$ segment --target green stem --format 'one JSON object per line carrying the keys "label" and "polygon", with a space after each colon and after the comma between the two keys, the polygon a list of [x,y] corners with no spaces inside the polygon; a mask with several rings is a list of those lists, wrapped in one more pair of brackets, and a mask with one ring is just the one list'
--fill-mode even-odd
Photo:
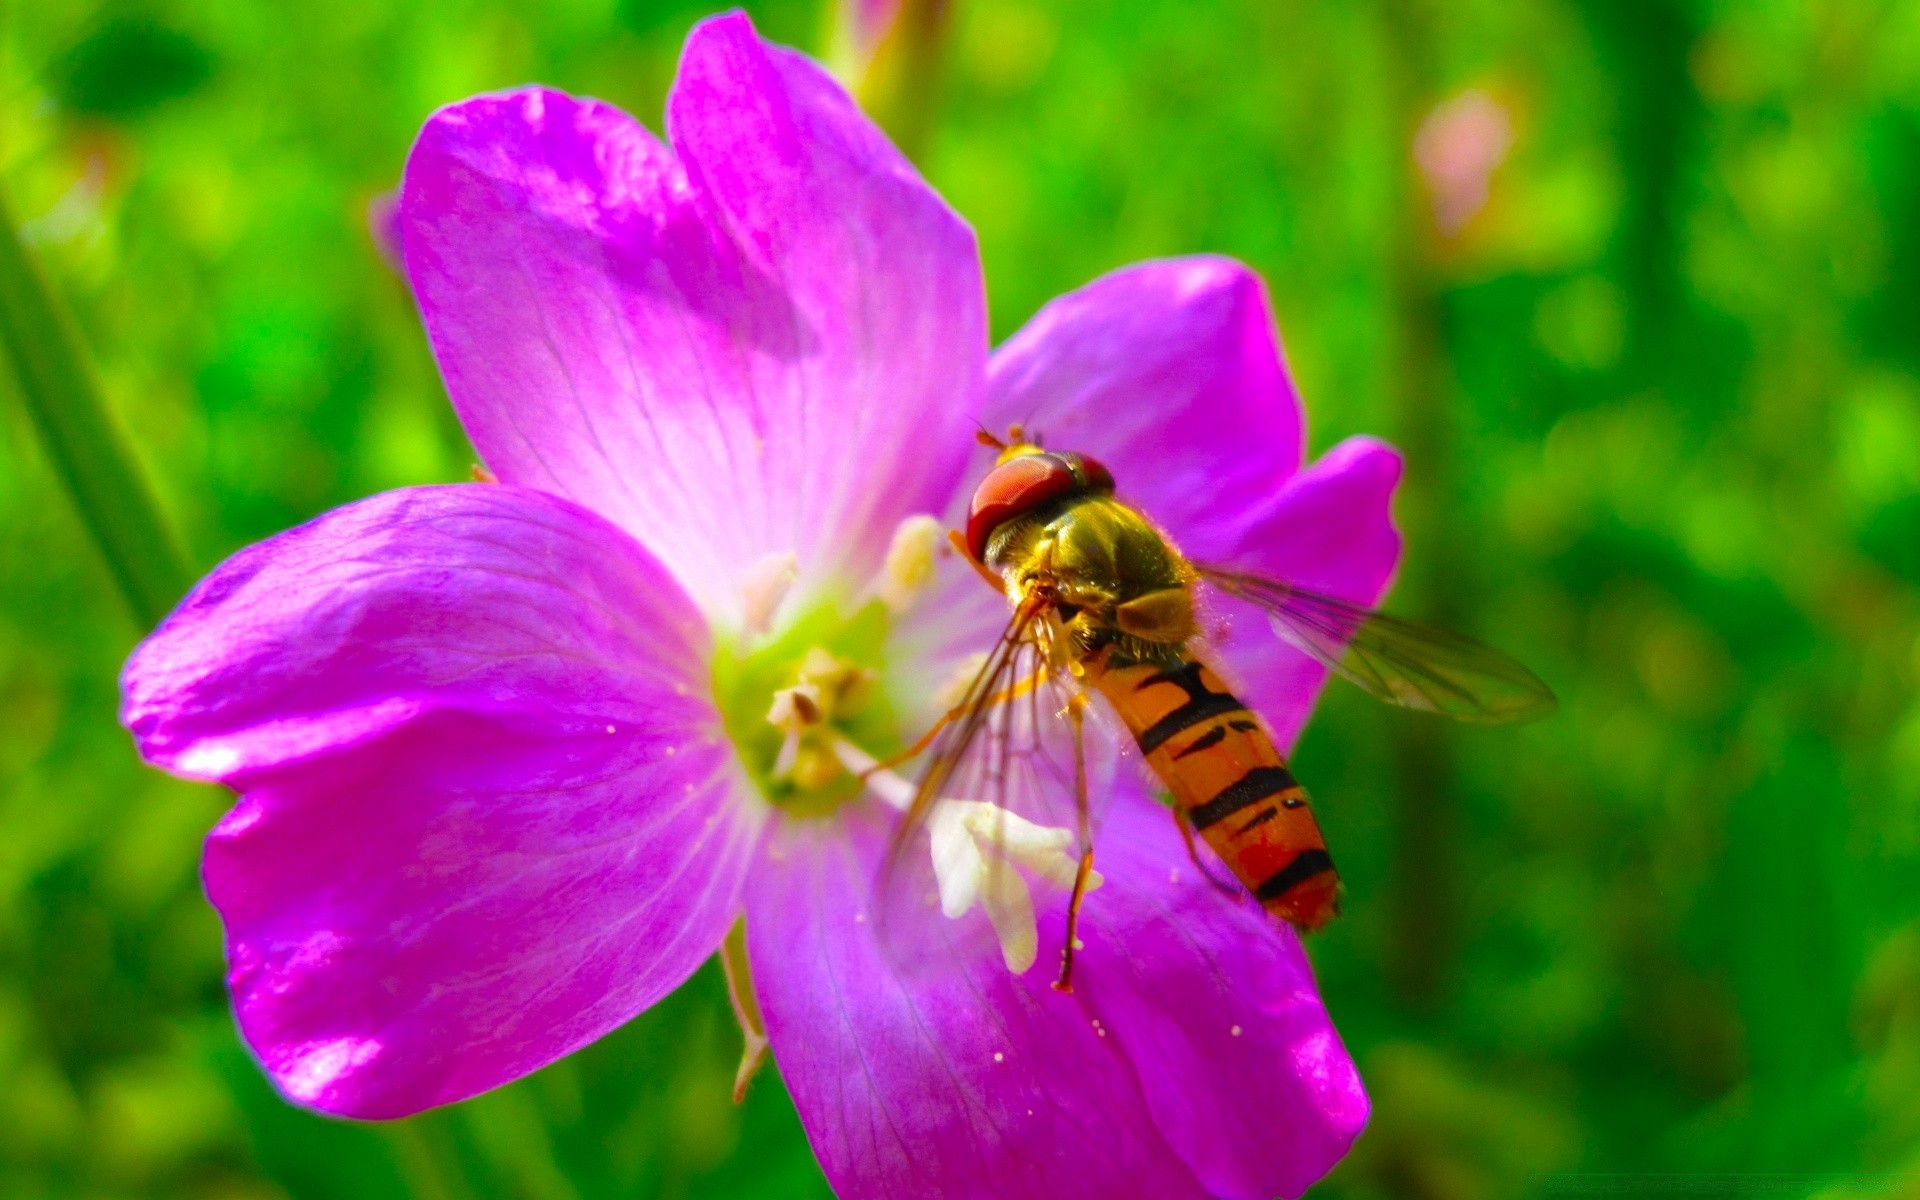
{"label": "green stem", "polygon": [[412,1200],[471,1200],[472,1194],[454,1148],[448,1142],[446,1131],[437,1126],[441,1119],[438,1114],[421,1114],[385,1125],[384,1130],[398,1155],[403,1177]]}
{"label": "green stem", "polygon": [[[1394,393],[1394,438],[1405,454],[1406,470],[1395,506],[1408,547],[1396,595],[1443,627],[1460,623],[1459,565],[1466,555],[1454,535],[1460,524],[1451,514],[1451,427],[1447,407],[1452,368],[1443,324],[1440,286],[1428,248],[1428,214],[1412,184],[1408,152],[1423,111],[1438,92],[1434,8],[1421,0],[1383,0],[1380,16],[1394,88],[1395,136],[1389,147],[1400,186],[1398,238],[1393,250],[1393,294],[1397,329]],[[1444,1009],[1459,943],[1459,820],[1452,737],[1442,722],[1414,716],[1394,723],[1394,851],[1396,886],[1390,978],[1401,1003],[1413,1013],[1432,1016]]]}
{"label": "green stem", "polygon": [[60,305],[0,199],[0,356],[11,363],[20,393],[50,457],[135,617],[147,627],[158,623],[184,592],[191,578],[181,550],[121,432],[108,411],[88,365],[74,325]]}

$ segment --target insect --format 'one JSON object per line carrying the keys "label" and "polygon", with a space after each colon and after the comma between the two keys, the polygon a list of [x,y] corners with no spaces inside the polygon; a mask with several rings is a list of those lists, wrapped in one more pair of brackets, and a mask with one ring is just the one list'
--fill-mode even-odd
{"label": "insect", "polygon": [[1212,877],[1194,844],[1196,834],[1233,876],[1266,910],[1304,930],[1318,930],[1339,913],[1340,881],[1312,807],[1261,718],[1240,701],[1207,663],[1196,612],[1201,585],[1264,610],[1278,635],[1382,701],[1471,721],[1506,722],[1542,716],[1556,704],[1550,690],[1521,664],[1471,638],[1389,616],[1282,581],[1190,561],[1143,514],[1116,497],[1113,474],[1089,455],[1045,450],[1016,426],[1007,441],[980,435],[1000,456],[973,494],[964,534],[951,535],[956,547],[1012,604],[1009,623],[960,699],[910,753],[928,752],[889,862],[898,861],[931,808],[962,779],[968,790],[1005,794],[1023,783],[1043,807],[1069,797],[1080,849],[1057,988],[1070,990],[1078,917],[1094,865],[1085,738],[1090,697],[1099,697],[1132,737],[1145,764],[1163,785],[1194,864]]}

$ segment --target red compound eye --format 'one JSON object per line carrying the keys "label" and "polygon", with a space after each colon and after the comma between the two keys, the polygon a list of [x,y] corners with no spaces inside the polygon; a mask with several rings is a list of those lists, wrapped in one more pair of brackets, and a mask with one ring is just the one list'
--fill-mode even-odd
{"label": "red compound eye", "polygon": [[984,562],[987,543],[995,529],[1047,502],[1074,491],[1079,485],[1071,465],[1058,455],[1042,453],[1022,455],[996,466],[980,483],[972,498],[967,525],[967,544],[974,559]]}
{"label": "red compound eye", "polygon": [[1099,461],[1088,455],[1076,453],[1062,455],[1077,468],[1086,488],[1090,491],[1112,491],[1115,486],[1114,478],[1108,468]]}

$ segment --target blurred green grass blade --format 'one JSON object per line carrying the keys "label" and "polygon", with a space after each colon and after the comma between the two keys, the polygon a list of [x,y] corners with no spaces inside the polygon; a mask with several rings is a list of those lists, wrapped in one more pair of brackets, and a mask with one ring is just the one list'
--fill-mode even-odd
{"label": "blurred green grass blade", "polygon": [[830,7],[827,58],[832,69],[862,106],[886,131],[909,159],[921,161],[934,129],[941,90],[946,44],[952,24],[953,0],[903,0],[891,8],[853,0],[834,0]]}
{"label": "blurred green grass blade", "polygon": [[12,366],[20,392],[53,462],[136,618],[149,628],[167,614],[188,586],[190,577],[184,556],[119,430],[110,416],[83,353],[75,327],[57,301],[0,198],[0,344]]}

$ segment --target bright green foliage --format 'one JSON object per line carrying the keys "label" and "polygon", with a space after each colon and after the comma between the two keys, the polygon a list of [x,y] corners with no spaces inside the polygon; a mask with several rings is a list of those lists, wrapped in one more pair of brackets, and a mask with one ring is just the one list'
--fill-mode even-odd
{"label": "bright green foliage", "polygon": [[[1345,434],[1375,431],[1407,447],[1409,558],[1393,609],[1452,621],[1518,654],[1561,692],[1560,715],[1525,730],[1448,730],[1332,689],[1297,757],[1351,890],[1346,916],[1313,943],[1324,989],[1375,1096],[1373,1126],[1320,1195],[1460,1200],[1528,1194],[1530,1176],[1561,1171],[1893,1173],[1920,1190],[1920,205],[1920,6],[1895,0],[1564,0],[1278,4],[1268,0],[959,0],[925,169],[982,234],[998,336],[1052,295],[1138,257],[1210,250],[1242,256],[1267,275],[1321,450]],[[680,0],[100,3],[12,4],[0,29],[0,182],[92,349],[105,396],[203,569],[234,548],[379,488],[463,477],[468,461],[404,290],[367,237],[364,206],[395,180],[414,129],[435,104],[531,79],[616,100],[655,124],[679,40],[699,9]],[[0,1196],[422,1198],[825,1195],[772,1072],[738,1110],[727,1101],[737,1045],[717,971],[573,1060],[475,1102],[391,1127],[328,1123],[279,1103],[235,1043],[221,990],[218,927],[196,887],[197,842],[225,800],[141,769],[114,721],[116,669],[137,633],[11,383],[0,390]],[[1453,234],[1439,230],[1414,168],[1413,131],[1435,106],[1478,87],[1506,114],[1513,140],[1482,209]],[[824,4],[750,5],[771,36],[818,48]]]}
{"label": "bright green foliage", "polygon": [[0,363],[10,374],[43,444],[138,622],[147,626],[159,621],[189,587],[188,570],[168,526],[103,402],[71,323],[4,208],[0,204]]}

